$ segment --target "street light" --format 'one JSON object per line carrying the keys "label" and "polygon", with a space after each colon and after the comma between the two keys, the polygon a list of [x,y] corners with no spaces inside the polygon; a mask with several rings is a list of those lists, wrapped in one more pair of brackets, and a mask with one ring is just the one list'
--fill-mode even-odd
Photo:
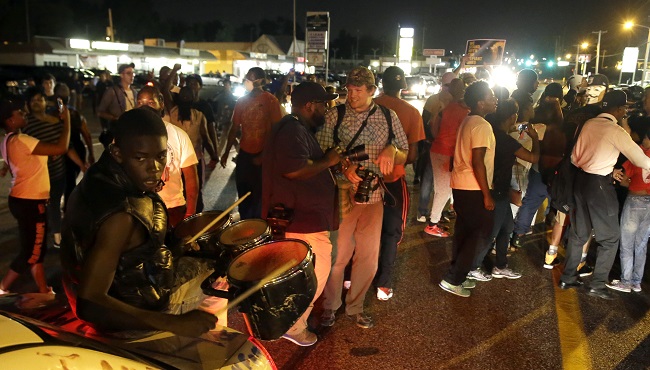
{"label": "street light", "polygon": [[597,47],[596,52],[596,56],[595,73],[598,74],[599,70],[599,63],[600,51],[601,37],[603,33],[607,33],[607,31],[604,31],[600,30],[598,31],[594,31],[591,33],[597,33],[598,35]]}
{"label": "street light", "polygon": [[575,45],[577,48],[577,49],[575,57],[575,74],[579,74],[579,64],[580,48],[585,49],[590,45],[586,42],[583,42],[583,43]]}
{"label": "street light", "polygon": [[645,83],[646,79],[646,75],[648,59],[650,43],[650,27],[642,25],[636,24],[635,23],[631,21],[627,21],[624,25],[625,30],[626,29],[630,29],[635,26],[643,28],[648,29],[648,38],[646,43],[646,47],[644,60],[642,77],[641,82],[642,86]]}

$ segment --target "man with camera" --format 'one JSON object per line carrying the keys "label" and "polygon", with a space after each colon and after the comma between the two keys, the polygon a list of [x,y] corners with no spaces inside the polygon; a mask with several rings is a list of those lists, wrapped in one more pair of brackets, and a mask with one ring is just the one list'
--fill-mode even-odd
{"label": "man with camera", "polygon": [[[339,186],[348,188],[348,197],[353,196],[355,200],[346,208],[342,207],[342,219],[337,240],[336,259],[324,291],[324,311],[322,316],[321,325],[330,326],[334,325],[336,311],[342,305],[341,296],[343,284],[344,271],[353,254],[351,276],[352,284],[346,295],[346,314],[362,328],[374,327],[373,319],[362,311],[366,292],[372,284],[377,269],[383,212],[382,190],[380,175],[392,174],[395,164],[405,164],[408,151],[408,139],[395,112],[374,103],[372,99],[376,89],[374,74],[365,67],[356,67],[347,74],[347,97],[345,105],[327,112],[325,125],[316,135],[322,148],[341,147],[347,151],[356,146],[363,144],[370,159],[353,164],[346,162],[343,172],[344,179],[339,180]],[[346,194],[341,195],[341,204],[345,206]]]}
{"label": "man with camera", "polygon": [[[262,215],[269,215],[267,219],[271,223],[271,218],[291,218],[285,230],[285,237],[299,239],[309,243],[315,256],[315,271],[317,279],[317,290],[313,301],[317,300],[324,288],[330,272],[331,264],[332,245],[329,236],[330,230],[336,230],[339,226],[336,191],[336,183],[328,168],[341,162],[341,148],[332,148],[323,153],[313,133],[325,123],[325,114],[328,102],[337,98],[338,94],[328,94],[322,86],[313,82],[304,82],[296,87],[291,95],[292,105],[292,112],[274,125],[264,147],[262,159]],[[314,305],[310,306],[291,329],[283,337],[300,346],[309,346],[317,341],[316,335],[308,330],[307,319]]]}

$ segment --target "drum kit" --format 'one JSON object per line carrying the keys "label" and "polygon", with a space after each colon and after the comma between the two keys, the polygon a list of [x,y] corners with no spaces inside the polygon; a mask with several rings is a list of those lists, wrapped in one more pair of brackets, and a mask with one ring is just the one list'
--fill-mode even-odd
{"label": "drum kit", "polygon": [[[272,240],[272,230],[264,219],[250,219],[233,222],[229,213],[244,197],[224,211],[207,211],[188,217],[177,225],[173,232],[173,236],[178,247],[184,250],[185,255],[213,260],[215,272],[202,283],[204,294],[228,299],[229,303],[227,309],[238,306],[253,337],[264,340],[277,340],[290,329],[310,305],[315,295],[317,284],[314,268],[314,256],[309,245],[302,240],[292,239]],[[213,289],[211,284],[224,275],[229,283],[228,291]]]}

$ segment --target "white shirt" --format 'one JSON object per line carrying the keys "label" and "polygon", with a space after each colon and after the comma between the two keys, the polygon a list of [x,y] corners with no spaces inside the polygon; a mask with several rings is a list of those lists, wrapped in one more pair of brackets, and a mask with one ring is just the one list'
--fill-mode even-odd
{"label": "white shirt", "polygon": [[643,169],[650,169],[650,158],[646,156],[641,148],[633,141],[628,133],[621,127],[617,123],[617,119],[612,115],[607,113],[603,113],[586,122],[572,151],[571,160],[574,165],[587,173],[605,176],[611,173],[617,161],[619,154],[623,153],[634,165]]}
{"label": "white shirt", "polygon": [[[0,149],[2,156],[9,164],[12,176],[11,189],[9,195],[16,198],[38,200],[49,199],[50,187],[49,176],[47,164],[48,156],[34,155],[32,153],[40,140],[25,134],[19,133],[5,136]],[[11,138],[7,144],[7,137]]]}
{"label": "white shirt", "polygon": [[466,190],[481,190],[472,166],[472,149],[477,148],[485,147],[486,151],[484,161],[486,169],[487,181],[489,188],[492,188],[494,168],[495,145],[496,143],[492,127],[483,117],[476,115],[472,115],[465,118],[459,127],[456,142],[454,157],[453,168],[451,176],[451,186],[453,189]]}
{"label": "white shirt", "polygon": [[167,130],[168,139],[167,144],[167,163],[161,179],[166,183],[158,194],[162,199],[168,208],[173,208],[185,205],[186,201],[183,195],[182,169],[199,163],[198,162],[194,149],[189,137],[185,131],[169,122],[165,121],[165,126]]}

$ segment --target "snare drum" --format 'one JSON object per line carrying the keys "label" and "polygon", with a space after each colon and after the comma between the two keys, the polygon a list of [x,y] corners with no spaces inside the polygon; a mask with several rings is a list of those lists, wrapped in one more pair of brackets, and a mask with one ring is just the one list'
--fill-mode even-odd
{"label": "snare drum", "polygon": [[235,296],[254,286],[279,268],[291,262],[290,266],[278,276],[267,283],[241,303],[240,309],[246,316],[254,336],[259,339],[266,340],[273,340],[278,339],[290,329],[307,309],[311,303],[315,295],[317,287],[317,281],[314,269],[313,254],[308,244],[303,241],[294,239],[277,240],[253,247],[245,251],[233,260],[228,269],[228,282],[235,292]]}
{"label": "snare drum", "polygon": [[230,215],[225,216],[203,234],[196,241],[200,247],[200,251],[190,251],[189,246],[184,245],[184,239],[186,240],[202,230],[224,211],[215,210],[213,211],[207,211],[196,214],[186,218],[177,225],[173,232],[173,234],[177,248],[187,251],[196,256],[205,258],[218,259],[222,253],[222,248],[217,244],[216,236],[225,228],[231,224],[232,220]]}
{"label": "snare drum", "polygon": [[270,241],[272,236],[271,229],[264,219],[246,219],[234,223],[224,228],[218,236],[217,241],[225,250],[229,252],[232,258],[234,258],[243,252],[257,245]]}

